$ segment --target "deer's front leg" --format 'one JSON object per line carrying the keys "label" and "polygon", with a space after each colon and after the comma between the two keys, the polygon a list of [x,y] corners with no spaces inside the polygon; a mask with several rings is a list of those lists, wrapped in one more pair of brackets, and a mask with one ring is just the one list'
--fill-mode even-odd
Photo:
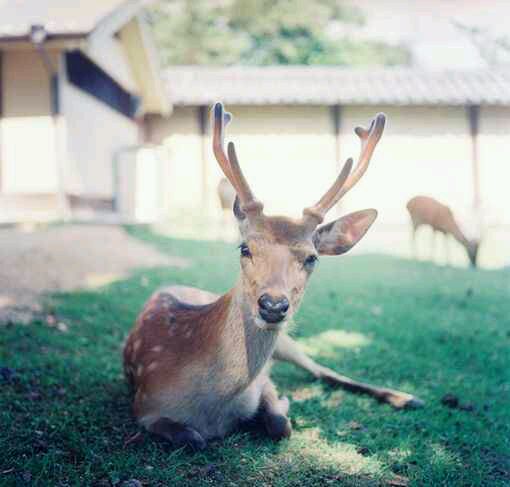
{"label": "deer's front leg", "polygon": [[424,405],[423,401],[416,397],[407,393],[385,388],[375,386],[365,383],[355,381],[345,376],[338,374],[332,370],[317,363],[309,357],[300,349],[298,344],[287,335],[280,335],[277,344],[274,355],[274,359],[290,362],[310,372],[314,377],[323,381],[331,385],[341,387],[351,392],[362,393],[372,396],[382,402],[386,402],[399,409],[404,408],[413,408],[420,407]]}
{"label": "deer's front leg", "polygon": [[279,399],[277,391],[273,383],[268,379],[262,391],[260,407],[260,413],[268,435],[274,440],[278,441],[291,436],[292,430],[290,421],[287,416],[289,408],[289,400],[285,397]]}
{"label": "deer's front leg", "polygon": [[167,440],[176,448],[187,447],[191,448],[194,451],[203,450],[206,446],[206,442],[199,432],[194,429],[193,428],[173,421],[168,418],[160,418],[147,428],[149,431]]}

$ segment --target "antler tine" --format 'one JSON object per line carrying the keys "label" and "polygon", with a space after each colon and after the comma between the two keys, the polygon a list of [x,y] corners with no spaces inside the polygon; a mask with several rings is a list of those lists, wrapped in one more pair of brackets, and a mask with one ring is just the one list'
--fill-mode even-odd
{"label": "antler tine", "polygon": [[261,212],[263,208],[262,203],[255,198],[240,167],[233,142],[229,142],[228,147],[228,155],[232,174],[237,184],[236,188],[241,202],[243,211],[248,212],[252,211],[255,212]]}
{"label": "antler tine", "polygon": [[361,152],[356,167],[342,188],[338,197],[338,200],[342,198],[359,180],[363,176],[367,169],[371,158],[376,146],[380,139],[384,130],[386,120],[386,116],[382,113],[378,113],[374,119],[371,121],[368,131],[362,127],[356,127],[355,132],[361,140]]}
{"label": "antler tine", "polygon": [[240,200],[243,211],[248,212],[260,213],[264,205],[255,199],[246,179],[243,174],[238,161],[234,145],[231,141],[228,145],[228,157],[225,153],[224,148],[224,124],[230,122],[232,117],[230,113],[224,112],[222,103],[216,103],[214,107],[214,122],[213,145],[213,150],[217,160],[225,175],[229,179],[237,194]]}
{"label": "antler tine", "polygon": [[232,117],[230,113],[224,111],[223,105],[220,103],[215,103],[213,110],[213,151],[216,159],[225,175],[233,185],[235,187],[230,169],[230,163],[224,149],[224,126],[229,123]]}
{"label": "antler tine", "polygon": [[335,183],[333,185],[319,201],[317,204],[310,208],[306,208],[303,212],[305,220],[312,217],[314,226],[322,222],[327,212],[356,184],[363,175],[368,167],[369,162],[377,144],[381,137],[384,129],[386,117],[380,112],[371,122],[368,130],[361,127],[356,127],[355,132],[361,140],[361,152],[356,166],[353,172],[351,172],[353,162],[352,157],[348,159]]}
{"label": "antler tine", "polygon": [[339,175],[334,183],[315,206],[303,209],[304,218],[311,217],[316,220],[316,224],[320,224],[323,220],[325,215],[329,209],[337,203],[339,199],[338,195],[339,195],[342,187],[345,183],[351,171],[353,163],[353,159],[349,158],[344,165]]}

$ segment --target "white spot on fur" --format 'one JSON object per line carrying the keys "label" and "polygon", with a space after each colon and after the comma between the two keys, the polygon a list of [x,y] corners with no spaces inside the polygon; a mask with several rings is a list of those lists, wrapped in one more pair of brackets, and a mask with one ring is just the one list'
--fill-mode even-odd
{"label": "white spot on fur", "polygon": [[136,353],[140,347],[142,342],[142,340],[140,339],[138,339],[134,341],[133,348],[133,353]]}
{"label": "white spot on fur", "polygon": [[163,349],[163,347],[159,345],[158,345],[156,346],[155,346],[151,348],[151,352],[158,353],[160,353]]}
{"label": "white spot on fur", "polygon": [[143,365],[139,365],[136,372],[137,377],[140,377],[143,373],[144,368]]}

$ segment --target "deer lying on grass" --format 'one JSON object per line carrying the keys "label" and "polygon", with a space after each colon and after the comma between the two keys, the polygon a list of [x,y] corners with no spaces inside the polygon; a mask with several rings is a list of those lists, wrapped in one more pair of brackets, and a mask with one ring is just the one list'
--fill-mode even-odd
{"label": "deer lying on grass", "polygon": [[168,440],[176,446],[188,446],[194,449],[203,449],[208,439],[224,437],[241,423],[256,416],[261,418],[270,437],[276,440],[291,436],[291,424],[288,417],[289,402],[287,398],[280,398],[269,375],[272,358],[290,362],[308,371],[316,378],[352,391],[369,394],[398,408],[420,405],[420,401],[409,394],[354,381],[318,364],[302,352],[295,341],[285,334],[285,325],[298,309],[307,282],[319,255],[337,255],[345,253],[363,237],[376,218],[377,212],[371,209],[353,213],[320,227],[326,214],[363,175],[384,128],[385,118],[383,114],[378,115],[367,130],[357,127],[356,132],[361,140],[361,153],[355,170],[351,173],[353,160],[349,159],[335,182],[317,204],[303,211],[303,217],[297,220],[276,216],[264,216],[262,203],[255,198],[240,168],[233,143],[229,143],[227,154],[224,149],[224,125],[230,121],[230,115],[224,112],[222,104],[217,103],[214,108],[213,150],[220,167],[237,192],[234,210],[243,240],[240,246],[241,275],[236,285],[222,297],[199,289],[178,286],[166,288],[155,293],[146,304],[127,340],[124,351],[124,366],[127,377],[134,389],[134,412],[139,422],[151,432]]}
{"label": "deer lying on grass", "polygon": [[477,240],[469,240],[464,234],[455,220],[454,216],[450,208],[431,197],[423,196],[416,196],[409,200],[406,206],[411,218],[412,224],[412,240],[414,252],[416,256],[416,247],[415,242],[417,229],[423,225],[427,225],[431,227],[433,231],[432,256],[434,256],[434,247],[435,233],[439,232],[443,234],[445,238],[445,248],[448,261],[449,259],[448,243],[447,239],[448,235],[452,235],[465,249],[472,267],[476,267],[478,253],[480,242]]}

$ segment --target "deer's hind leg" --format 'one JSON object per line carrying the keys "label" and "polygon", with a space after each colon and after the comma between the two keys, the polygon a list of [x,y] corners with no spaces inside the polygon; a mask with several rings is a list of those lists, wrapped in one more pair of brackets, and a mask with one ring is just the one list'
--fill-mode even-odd
{"label": "deer's hind leg", "polygon": [[382,402],[388,403],[397,409],[406,408],[414,408],[423,406],[423,401],[416,397],[410,394],[386,388],[374,386],[366,383],[356,381],[345,376],[338,374],[332,370],[317,363],[303,352],[295,341],[286,335],[280,335],[277,344],[273,357],[278,360],[285,361],[293,364],[310,372],[315,378],[323,381],[331,385],[343,388],[351,392],[367,394]]}

